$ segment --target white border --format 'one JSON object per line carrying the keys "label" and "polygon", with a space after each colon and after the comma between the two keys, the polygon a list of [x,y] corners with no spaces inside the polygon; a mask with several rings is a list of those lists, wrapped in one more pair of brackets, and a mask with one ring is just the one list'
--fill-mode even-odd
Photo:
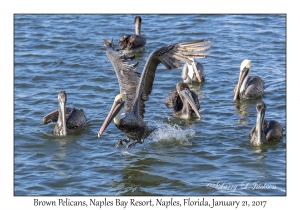
{"label": "white border", "polygon": [[[134,0],[124,1],[117,0],[111,1],[88,0],[82,1],[71,1],[53,0],[49,1],[27,0],[2,0],[0,3],[0,23],[1,29],[0,34],[1,52],[0,56],[1,62],[1,108],[2,114],[0,123],[1,135],[1,144],[0,148],[1,160],[1,201],[0,203],[1,209],[42,209],[39,207],[33,207],[33,200],[36,198],[46,200],[57,200],[65,197],[13,197],[13,166],[14,162],[13,157],[13,93],[13,36],[13,15],[16,13],[140,13],[202,13],[212,14],[221,13],[287,13],[287,125],[287,196],[259,197],[248,196],[232,197],[228,196],[224,197],[203,197],[206,199],[212,201],[212,199],[221,200],[235,200],[239,201],[248,200],[267,200],[268,202],[264,209],[271,209],[290,206],[294,210],[293,206],[298,206],[297,192],[299,185],[295,174],[298,170],[297,152],[299,143],[296,132],[299,126],[297,119],[299,113],[298,108],[299,87],[297,81],[299,69],[296,65],[299,53],[299,20],[298,4],[289,2],[276,0],[260,1],[220,1],[222,0],[198,1],[191,0],[186,2],[174,1],[165,2],[156,0],[144,1],[138,1]],[[121,199],[128,200],[132,198],[144,200],[149,199],[155,200],[160,197],[120,197]],[[101,197],[71,197],[72,200],[88,200],[91,198],[101,199]],[[65,209],[80,209],[75,207],[55,207]],[[174,197],[174,199],[182,200],[187,197]],[[107,197],[110,199],[116,199],[119,197]],[[165,207],[155,208],[156,209],[165,209]],[[172,197],[163,197],[167,200]],[[169,206],[167,209],[173,209]]]}

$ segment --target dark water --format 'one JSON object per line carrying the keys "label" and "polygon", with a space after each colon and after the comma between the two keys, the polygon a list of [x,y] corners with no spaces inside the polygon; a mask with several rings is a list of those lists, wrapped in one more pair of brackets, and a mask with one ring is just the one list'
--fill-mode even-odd
{"label": "dark water", "polygon": [[[128,151],[123,148],[116,148],[115,143],[125,135],[111,124],[99,140],[97,134],[119,90],[115,74],[106,55],[102,39],[114,39],[116,44],[121,34],[134,32],[133,15],[20,15],[14,15],[14,195],[200,195],[286,195],[286,15],[142,15],[142,34],[147,36],[147,46],[137,57],[142,63],[137,69],[141,71],[149,53],[165,44],[200,39],[213,38],[211,54],[201,61],[205,68],[206,80],[203,84],[193,87],[200,97],[202,120],[181,120],[172,118],[172,110],[167,109],[164,104],[165,98],[180,80],[181,70],[167,71],[163,65],[158,66],[153,91],[146,105],[145,121],[161,128],[149,136],[144,143]],[[261,76],[267,85],[263,99],[267,105],[266,119],[277,119],[284,128],[283,137],[279,143],[261,147],[250,146],[248,134],[256,120],[255,106],[259,99],[239,102],[233,102],[233,89],[238,79],[240,63],[246,58],[252,60],[251,74]],[[65,137],[54,137],[53,132],[55,124],[42,125],[41,121],[43,116],[58,107],[57,94],[64,89],[68,94],[68,106],[84,109],[89,120],[88,126],[81,132]],[[269,189],[253,189],[256,183]]]}

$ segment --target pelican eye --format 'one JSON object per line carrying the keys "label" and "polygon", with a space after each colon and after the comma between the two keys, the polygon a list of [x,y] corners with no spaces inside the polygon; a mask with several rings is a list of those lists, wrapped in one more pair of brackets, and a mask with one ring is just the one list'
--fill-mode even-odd
{"label": "pelican eye", "polygon": [[266,109],[261,105],[258,105],[257,107],[257,111],[261,111],[260,112]]}
{"label": "pelican eye", "polygon": [[123,103],[124,102],[122,98],[118,99],[117,103]]}
{"label": "pelican eye", "polygon": [[187,88],[185,88],[181,91],[185,92],[189,92],[189,89]]}
{"label": "pelican eye", "polygon": [[242,71],[243,72],[248,71],[250,69],[246,67],[244,67]]}

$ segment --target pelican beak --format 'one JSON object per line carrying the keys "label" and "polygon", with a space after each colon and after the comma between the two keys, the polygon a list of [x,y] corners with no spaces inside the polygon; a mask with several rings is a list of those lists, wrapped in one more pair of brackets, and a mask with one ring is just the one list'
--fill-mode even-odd
{"label": "pelican beak", "polygon": [[257,142],[257,146],[261,145],[262,143],[262,130],[264,119],[265,113],[265,109],[262,109],[261,111],[257,113],[257,115],[256,130],[258,135]]}
{"label": "pelican beak", "polygon": [[105,120],[103,124],[98,133],[98,138],[100,138],[100,137],[105,130],[108,126],[112,120],[120,111],[124,106],[125,102],[121,99],[120,99],[116,101],[115,101],[112,106],[112,107]]}
{"label": "pelican beak", "polygon": [[242,83],[243,83],[243,81],[248,73],[250,69],[245,67],[244,67],[242,71],[240,71],[240,73],[238,83],[235,89],[234,95],[234,99],[232,100],[237,100],[238,98],[238,97]]}
{"label": "pelican beak", "polygon": [[194,112],[195,112],[199,119],[202,119],[201,114],[200,116],[199,110],[198,110],[191,94],[190,90],[186,89],[185,89],[181,91],[180,90],[181,95],[186,99],[192,108]]}
{"label": "pelican beak", "polygon": [[197,69],[195,62],[192,62],[192,65],[195,75],[199,82],[201,82],[202,81]]}
{"label": "pelican beak", "polygon": [[60,101],[59,102],[59,109],[61,113],[62,117],[63,131],[62,135],[65,136],[66,136],[67,132],[66,121],[66,110],[65,112],[66,108],[66,104],[64,102]]}

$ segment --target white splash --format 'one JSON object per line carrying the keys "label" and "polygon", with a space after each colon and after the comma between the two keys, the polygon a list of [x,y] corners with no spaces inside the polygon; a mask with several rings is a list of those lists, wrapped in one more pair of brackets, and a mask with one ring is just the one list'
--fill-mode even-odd
{"label": "white splash", "polygon": [[120,155],[124,156],[128,156],[131,157],[132,155],[132,157],[137,155],[136,154],[132,153],[126,149],[122,150],[122,151]]}
{"label": "white splash", "polygon": [[155,126],[159,128],[158,129],[154,131],[151,135],[153,142],[162,142],[160,141],[169,142],[178,142],[181,144],[190,144],[192,143],[188,140],[195,136],[195,132],[191,127],[184,129],[182,128],[178,125],[172,125],[165,123],[160,124]]}

